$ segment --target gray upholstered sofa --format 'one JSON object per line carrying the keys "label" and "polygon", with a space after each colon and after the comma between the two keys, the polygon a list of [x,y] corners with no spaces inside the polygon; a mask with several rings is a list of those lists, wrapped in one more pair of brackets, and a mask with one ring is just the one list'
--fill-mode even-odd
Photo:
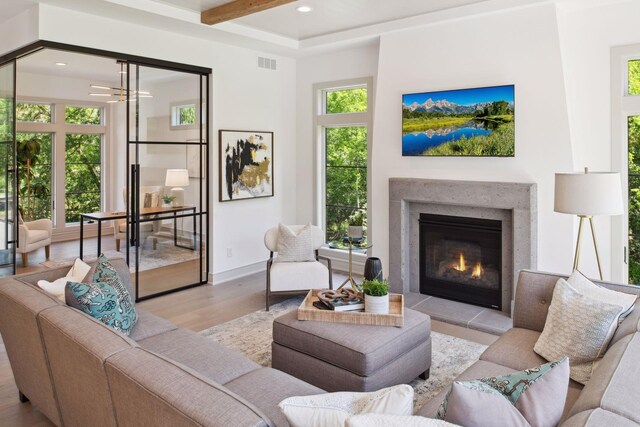
{"label": "gray upholstered sofa", "polygon": [[[567,427],[588,426],[627,427],[640,425],[640,307],[635,307],[632,313],[622,322],[613,338],[605,355],[590,380],[584,387],[572,380],[569,384],[564,414],[560,425]],[[480,359],[460,375],[457,380],[467,380],[510,373],[539,365],[547,362],[534,352],[533,348],[544,326],[554,287],[560,276],[554,274],[528,271],[523,271],[519,274],[513,319],[514,327],[504,334],[481,355]],[[418,411],[419,415],[433,418],[447,391],[443,390]],[[595,282],[605,287],[622,292],[640,294],[640,287],[603,282]]]}
{"label": "gray upholstered sofa", "polygon": [[[52,280],[67,274],[68,267],[38,273],[21,275],[0,280],[0,329],[21,398],[30,401],[55,424],[61,426],[259,426],[288,425],[276,404],[288,396],[322,393],[319,389],[280,371],[261,367],[243,356],[191,331],[178,328],[171,323],[138,308],[139,319],[130,336],[126,337],[79,311],[63,304],[34,285],[40,279]],[[122,259],[111,261],[123,278],[129,278],[128,268]]]}

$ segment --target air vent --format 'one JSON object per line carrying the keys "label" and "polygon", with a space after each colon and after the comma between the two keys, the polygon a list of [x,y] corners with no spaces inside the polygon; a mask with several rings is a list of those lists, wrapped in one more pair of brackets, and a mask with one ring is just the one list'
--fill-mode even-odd
{"label": "air vent", "polygon": [[268,58],[266,57],[258,56],[258,68],[260,68],[270,70],[276,70],[277,66],[277,63],[275,59]]}

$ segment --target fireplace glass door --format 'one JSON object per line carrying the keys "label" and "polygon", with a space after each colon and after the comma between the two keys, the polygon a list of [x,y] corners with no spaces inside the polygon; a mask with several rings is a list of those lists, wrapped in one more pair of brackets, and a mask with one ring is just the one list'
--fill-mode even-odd
{"label": "fireplace glass door", "polygon": [[497,309],[501,309],[502,222],[494,220],[426,214],[420,214],[420,289],[421,293]]}

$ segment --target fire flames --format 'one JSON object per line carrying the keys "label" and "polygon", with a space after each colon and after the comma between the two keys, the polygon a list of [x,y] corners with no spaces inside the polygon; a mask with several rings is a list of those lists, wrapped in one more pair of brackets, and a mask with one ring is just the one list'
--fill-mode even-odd
{"label": "fire flames", "polygon": [[[453,268],[458,271],[463,272],[467,270],[467,265],[463,254],[460,252],[458,263],[453,265]],[[471,277],[476,278],[481,278],[483,273],[483,269],[481,263],[477,262],[471,273]]]}

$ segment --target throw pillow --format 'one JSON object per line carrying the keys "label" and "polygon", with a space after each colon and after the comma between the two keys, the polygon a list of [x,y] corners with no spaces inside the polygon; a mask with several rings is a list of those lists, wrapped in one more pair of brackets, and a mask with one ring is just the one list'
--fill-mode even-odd
{"label": "throw pillow", "polygon": [[437,418],[469,427],[512,426],[522,426],[551,427],[557,425],[563,414],[569,380],[569,362],[566,357],[561,360],[544,364],[538,367],[510,374],[470,381],[454,381],[451,389],[439,409]]}
{"label": "throw pillow", "polygon": [[617,323],[621,323],[625,316],[631,312],[637,299],[637,295],[616,291],[597,285],[592,282],[578,270],[576,270],[568,277],[567,282],[578,292],[595,300],[607,303],[621,306],[623,310],[619,319]]}
{"label": "throw pillow", "polygon": [[40,280],[36,283],[40,288],[53,295],[64,303],[65,301],[65,288],[67,281],[82,281],[90,269],[90,266],[79,259],[76,259],[73,266],[68,272],[66,276],[55,280],[56,281],[51,282],[44,280]]}
{"label": "throw pillow", "polygon": [[403,416],[379,414],[365,414],[361,415],[356,415],[348,418],[345,424],[345,427],[456,427],[457,425],[441,420],[433,419],[420,416]]}
{"label": "throw pillow", "polygon": [[564,356],[569,356],[571,368],[571,379],[585,385],[589,380],[597,360],[603,356],[618,325],[618,319],[625,310],[623,306],[611,304],[594,299],[580,293],[564,279],[559,279],[555,287],[543,331],[534,346],[534,351],[541,356],[548,360],[555,360]]}
{"label": "throw pillow", "polygon": [[128,291],[121,278],[105,256],[100,254],[92,283],[81,283],[69,281],[66,287],[67,304],[79,309],[84,312],[125,335],[129,335],[137,320],[137,314]]}
{"label": "throw pillow", "polygon": [[348,392],[329,393],[318,395],[291,397],[280,402],[279,407],[292,427],[343,427],[350,416],[358,414],[371,413],[410,416],[413,412],[413,387],[403,384],[368,393]]}
{"label": "throw pillow", "polygon": [[279,229],[277,245],[277,249],[278,253],[277,260],[281,262],[297,262],[316,261],[315,256],[313,242],[313,230],[310,224],[305,225],[297,234],[284,224],[279,224]]}

